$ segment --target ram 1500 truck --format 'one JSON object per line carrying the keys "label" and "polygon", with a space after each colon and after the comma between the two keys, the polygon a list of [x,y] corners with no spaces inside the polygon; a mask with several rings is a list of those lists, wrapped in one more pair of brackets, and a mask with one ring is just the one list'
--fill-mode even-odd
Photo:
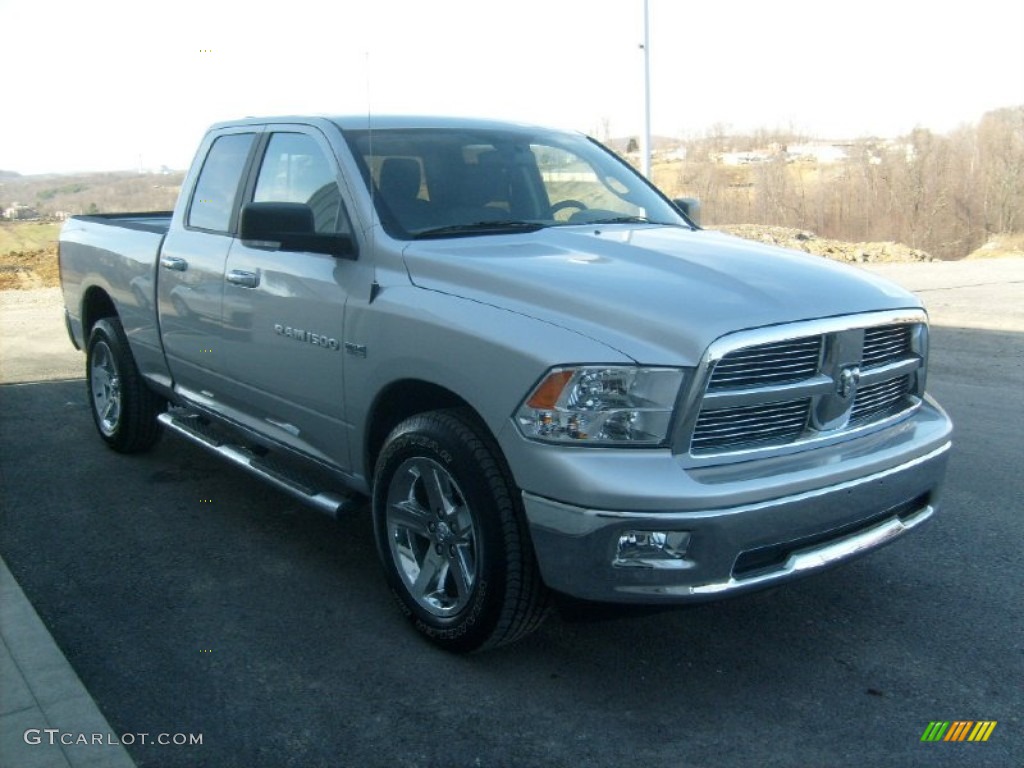
{"label": "ram 1500 truck", "polygon": [[365,117],[249,119],[214,125],[202,141],[173,213],[76,216],[61,232],[60,261],[68,331],[75,346],[85,351],[88,399],[101,438],[117,452],[143,451],[170,430],[333,515],[369,509],[386,578],[404,612],[419,631],[445,649],[467,651],[511,642],[539,624],[554,592],[593,602],[667,604],[713,599],[774,585],[866,553],[933,517],[951,443],[951,421],[925,391],[928,351],[927,314],[913,295],[855,268],[706,231],[615,154],[583,135],[491,121]]}

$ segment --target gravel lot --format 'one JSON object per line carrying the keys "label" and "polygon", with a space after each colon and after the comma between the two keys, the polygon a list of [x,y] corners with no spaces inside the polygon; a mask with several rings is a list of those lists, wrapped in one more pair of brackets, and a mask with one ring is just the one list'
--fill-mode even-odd
{"label": "gravel lot", "polygon": [[75,351],[64,328],[63,317],[63,303],[59,287],[41,289],[0,291],[0,383],[15,383],[73,378],[84,376],[84,356]]}

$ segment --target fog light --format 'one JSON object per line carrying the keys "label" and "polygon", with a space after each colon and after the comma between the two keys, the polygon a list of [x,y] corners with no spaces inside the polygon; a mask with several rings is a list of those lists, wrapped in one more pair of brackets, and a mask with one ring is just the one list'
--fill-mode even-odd
{"label": "fog light", "polygon": [[690,532],[668,531],[628,531],[619,536],[617,550],[613,565],[619,567],[671,568],[684,568],[691,567],[693,563],[685,558],[690,540]]}

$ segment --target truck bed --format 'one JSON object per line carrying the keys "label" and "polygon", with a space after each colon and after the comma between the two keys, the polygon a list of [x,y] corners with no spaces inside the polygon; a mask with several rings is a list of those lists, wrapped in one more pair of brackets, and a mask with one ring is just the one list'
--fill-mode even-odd
{"label": "truck bed", "polygon": [[106,225],[151,232],[159,234],[166,234],[169,229],[172,216],[172,211],[110,213],[79,215],[71,217],[74,219]]}
{"label": "truck bed", "polygon": [[152,362],[159,370],[163,364],[157,327],[156,292],[157,265],[162,243],[170,228],[172,212],[128,212],[124,213],[80,215],[69,218],[62,229],[59,256],[69,332],[76,347],[84,348],[87,340],[82,317],[86,286],[96,286],[102,289],[118,309],[118,315],[141,368],[145,369]]}

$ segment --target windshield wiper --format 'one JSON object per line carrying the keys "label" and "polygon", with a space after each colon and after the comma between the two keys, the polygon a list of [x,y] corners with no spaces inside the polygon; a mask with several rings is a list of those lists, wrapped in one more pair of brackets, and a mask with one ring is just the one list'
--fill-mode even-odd
{"label": "windshield wiper", "polygon": [[625,216],[612,217],[589,220],[578,222],[585,225],[599,224],[627,224],[631,223],[664,225],[671,226],[669,223],[658,221],[642,216],[633,216],[623,215]]}
{"label": "windshield wiper", "polygon": [[533,221],[511,220],[498,220],[494,221],[482,221],[470,223],[448,225],[429,229],[414,233],[414,239],[424,239],[489,234],[501,234],[527,232],[533,232],[546,227],[544,223]]}

